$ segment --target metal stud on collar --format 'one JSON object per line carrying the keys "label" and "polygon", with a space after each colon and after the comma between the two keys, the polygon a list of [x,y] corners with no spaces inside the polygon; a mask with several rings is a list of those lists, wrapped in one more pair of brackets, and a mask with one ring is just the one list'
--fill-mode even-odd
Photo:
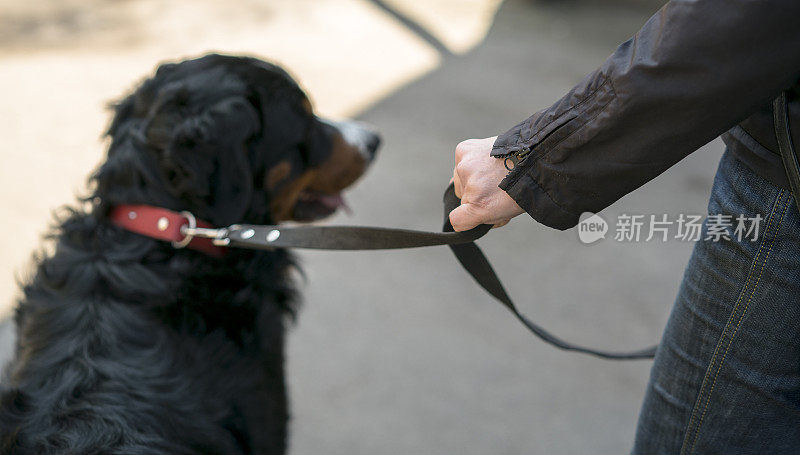
{"label": "metal stud on collar", "polygon": [[164,217],[162,217],[158,219],[157,223],[157,227],[159,231],[165,231],[169,226],[169,222],[168,218]]}

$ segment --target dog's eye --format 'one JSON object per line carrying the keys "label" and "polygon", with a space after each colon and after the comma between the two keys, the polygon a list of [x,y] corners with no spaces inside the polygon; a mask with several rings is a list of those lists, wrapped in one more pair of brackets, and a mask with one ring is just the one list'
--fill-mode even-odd
{"label": "dog's eye", "polygon": [[303,142],[298,145],[298,149],[302,162],[305,167],[311,167],[311,146],[307,143]]}

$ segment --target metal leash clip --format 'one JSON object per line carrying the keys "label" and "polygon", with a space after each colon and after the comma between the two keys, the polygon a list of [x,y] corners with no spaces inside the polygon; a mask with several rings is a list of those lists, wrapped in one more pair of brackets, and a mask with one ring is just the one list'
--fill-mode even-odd
{"label": "metal leash clip", "polygon": [[230,242],[227,228],[205,228],[197,227],[196,217],[190,212],[182,210],[181,215],[186,218],[188,225],[182,225],[180,231],[185,237],[181,240],[176,242],[172,242],[172,246],[177,249],[184,248],[196,237],[212,239],[212,243],[216,246],[227,246]]}

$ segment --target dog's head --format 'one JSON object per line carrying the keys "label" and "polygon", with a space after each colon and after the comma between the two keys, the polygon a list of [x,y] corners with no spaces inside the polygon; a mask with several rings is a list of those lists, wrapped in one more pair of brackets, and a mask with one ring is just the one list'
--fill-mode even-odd
{"label": "dog's head", "polygon": [[172,64],[164,64],[132,94],[116,106],[116,114],[109,129],[111,140],[108,158],[95,175],[96,193],[104,207],[120,204],[143,203],[178,210],[189,210],[200,218],[221,226],[236,222],[255,223],[274,223],[286,220],[311,221],[330,215],[343,205],[341,193],[361,176],[374,157],[380,141],[376,133],[356,122],[331,122],[316,116],[306,95],[284,70],[255,58],[214,55]]}

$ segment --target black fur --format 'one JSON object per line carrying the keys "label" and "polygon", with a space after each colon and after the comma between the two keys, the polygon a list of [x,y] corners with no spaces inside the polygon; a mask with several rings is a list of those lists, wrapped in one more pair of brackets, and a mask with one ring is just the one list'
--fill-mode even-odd
{"label": "black fur", "polygon": [[289,160],[295,173],[324,160],[330,148],[305,107],[306,96],[283,70],[255,59],[210,55],[196,60],[164,65],[118,106],[108,133],[111,141],[107,159],[92,178],[93,192],[80,207],[67,210],[54,232],[55,252],[40,257],[34,276],[26,284],[16,315],[18,334],[15,358],[7,368],[0,408],[0,452],[6,454],[82,454],[285,453],[288,414],[284,377],[284,326],[294,313],[295,292],[292,286],[293,258],[285,251],[258,252],[233,249],[223,260],[189,250],[174,250],[169,244],[131,233],[110,224],[106,216],[113,205],[141,203],[177,210],[191,210],[197,217],[221,226],[236,222],[263,224],[273,222],[268,208],[274,195],[261,184],[271,164]]}

